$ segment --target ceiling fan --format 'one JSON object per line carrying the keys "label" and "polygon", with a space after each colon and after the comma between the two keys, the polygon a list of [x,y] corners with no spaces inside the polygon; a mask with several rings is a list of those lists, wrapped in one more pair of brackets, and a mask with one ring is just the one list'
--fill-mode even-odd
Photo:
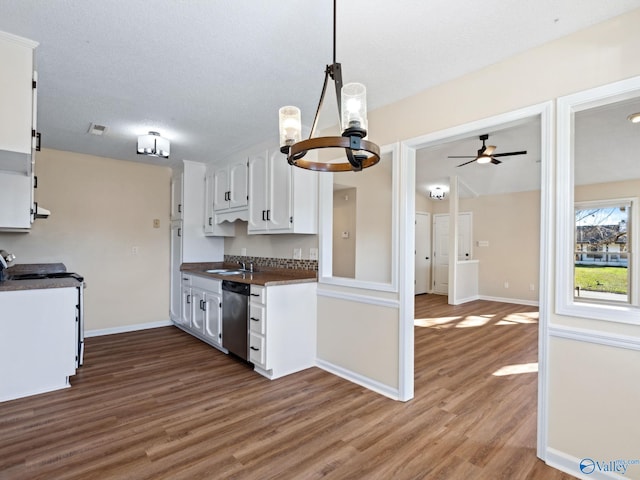
{"label": "ceiling fan", "polygon": [[473,158],[471,160],[456,166],[459,167],[475,162],[482,164],[487,163],[491,163],[497,165],[503,163],[495,157],[501,157],[519,155],[523,155],[527,153],[527,151],[519,151],[493,154],[497,147],[492,145],[486,146],[484,142],[490,138],[488,134],[479,135],[479,138],[482,142],[482,147],[477,152],[477,156],[450,156],[447,158]]}

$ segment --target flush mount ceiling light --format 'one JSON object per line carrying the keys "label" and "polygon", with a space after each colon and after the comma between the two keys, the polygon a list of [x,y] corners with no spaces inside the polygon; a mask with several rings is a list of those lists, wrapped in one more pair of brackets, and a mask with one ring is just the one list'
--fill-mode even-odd
{"label": "flush mount ceiling light", "polygon": [[437,187],[433,187],[429,190],[429,194],[430,198],[432,198],[436,200],[444,200],[445,196],[446,193],[442,187],[436,186]]}
{"label": "flush mount ceiling light", "polygon": [[168,139],[162,137],[158,132],[151,131],[146,135],[142,135],[138,137],[137,144],[137,153],[144,155],[168,158],[170,154],[170,143]]}
{"label": "flush mount ceiling light", "polygon": [[627,118],[631,123],[640,123],[640,112],[629,115]]}
{"label": "flush mount ceiling light", "polygon": [[[326,172],[359,171],[377,164],[380,159],[379,146],[365,139],[367,131],[366,87],[359,83],[350,83],[343,86],[341,64],[336,62],[336,0],[333,1],[333,63],[326,66],[323,88],[308,140],[301,140],[301,122],[300,109],[294,106],[286,106],[279,109],[280,151],[286,155],[289,164],[305,169]],[[342,130],[342,137],[313,137],[326,91],[329,77],[334,81],[337,104]],[[346,155],[346,161],[326,162],[304,160],[303,157],[311,150],[324,148],[344,148]]]}

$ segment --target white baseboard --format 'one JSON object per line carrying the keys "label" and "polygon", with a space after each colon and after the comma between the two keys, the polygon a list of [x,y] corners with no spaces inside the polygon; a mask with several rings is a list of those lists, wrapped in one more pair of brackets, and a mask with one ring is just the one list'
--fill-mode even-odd
{"label": "white baseboard", "polygon": [[[580,464],[583,459],[574,457],[558,450],[549,447],[547,448],[546,461],[547,465],[584,480],[621,480],[633,478],[639,478],[637,477],[631,477],[624,475],[620,475],[614,472],[605,472],[595,469],[592,473],[588,474],[583,473],[580,468]],[[633,466],[633,468],[637,468],[637,466]]]}
{"label": "white baseboard", "polygon": [[85,338],[99,336],[115,334],[150,329],[174,325],[170,320],[165,320],[161,321],[146,323],[121,326],[108,328],[104,329],[88,330],[85,331]]}
{"label": "white baseboard", "polygon": [[316,363],[317,367],[335,375],[345,379],[394,400],[400,400],[400,393],[398,389],[376,381],[367,377],[331,363],[320,359],[316,359]]}
{"label": "white baseboard", "polygon": [[481,300],[500,302],[503,303],[519,304],[521,305],[534,306],[539,307],[539,301],[535,300],[530,300],[518,299],[502,297],[496,297],[481,295],[477,298]]}

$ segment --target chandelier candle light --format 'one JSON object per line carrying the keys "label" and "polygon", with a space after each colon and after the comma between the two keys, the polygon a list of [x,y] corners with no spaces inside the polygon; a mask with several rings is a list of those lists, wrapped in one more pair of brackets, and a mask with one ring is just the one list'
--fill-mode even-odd
{"label": "chandelier candle light", "polygon": [[[341,64],[336,62],[336,0],[333,1],[333,65],[326,65],[324,82],[320,99],[308,140],[301,140],[301,118],[300,109],[294,106],[283,106],[279,111],[280,151],[287,156],[287,161],[291,165],[310,170],[327,172],[360,171],[378,163],[380,159],[379,146],[365,139],[367,131],[366,87],[359,83],[350,83],[343,86]],[[313,137],[326,91],[329,77],[334,81],[338,111],[341,123],[342,137]],[[344,148],[347,161],[315,162],[303,159],[308,151],[323,148]]]}

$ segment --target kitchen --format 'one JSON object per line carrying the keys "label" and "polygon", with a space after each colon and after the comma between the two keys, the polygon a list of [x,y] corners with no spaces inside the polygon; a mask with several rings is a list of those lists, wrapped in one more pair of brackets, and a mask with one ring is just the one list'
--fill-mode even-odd
{"label": "kitchen", "polygon": [[[153,166],[112,159],[105,155],[78,154],[55,148],[47,148],[46,135],[36,165],[39,178],[37,200],[52,213],[49,218],[38,220],[28,234],[1,234],[1,245],[6,251],[16,253],[18,262],[63,262],[69,271],[78,271],[87,281],[85,313],[91,324],[86,327],[99,335],[133,328],[167,324],[170,302],[165,292],[169,291],[169,251],[170,169],[164,165]],[[345,369],[379,381],[397,390],[397,375],[386,375],[390,368],[396,368],[398,360],[397,326],[388,327],[386,317],[361,340],[389,338],[375,345],[380,358],[374,358],[359,344],[356,353],[363,361],[352,360],[348,354],[322,343],[322,356],[335,365],[342,365]],[[430,127],[439,128],[490,115],[588,86],[637,74],[629,61],[625,67],[598,70],[610,72],[605,79],[582,76],[580,81],[509,102],[495,93],[485,101],[468,98],[471,112],[460,112]],[[303,259],[310,257],[310,250],[319,246],[317,236],[285,235],[281,238],[250,236],[241,233],[233,239],[218,246],[220,254],[240,256],[244,247],[248,255],[272,258],[291,258],[294,249],[300,248]],[[335,297],[322,297],[318,307],[319,317],[324,320],[323,340],[342,333],[334,327],[342,321],[348,335],[363,331],[358,321],[348,323],[336,313],[343,304]],[[388,128],[383,137],[384,141],[391,142],[395,139],[423,133],[425,124],[404,132],[405,124],[399,123]],[[633,44],[617,37],[611,42]],[[155,219],[160,219],[160,228],[152,226]],[[589,31],[597,38],[602,30]],[[435,102],[437,95],[435,90],[429,98]],[[385,374],[380,377],[374,372],[383,370]],[[315,87],[311,85],[311,91],[315,101]],[[499,80],[489,73],[490,80]],[[368,361],[375,366],[368,370]]]}

